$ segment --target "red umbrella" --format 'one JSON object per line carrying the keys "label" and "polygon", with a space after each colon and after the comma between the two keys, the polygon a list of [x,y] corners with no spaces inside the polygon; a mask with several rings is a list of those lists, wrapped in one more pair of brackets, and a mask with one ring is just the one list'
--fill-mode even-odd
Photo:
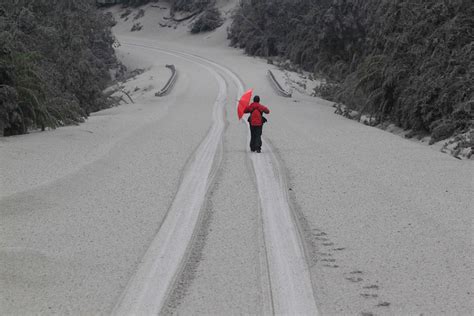
{"label": "red umbrella", "polygon": [[238,112],[238,116],[239,120],[241,119],[244,113],[245,108],[250,104],[250,102],[253,91],[254,90],[250,89],[244,93],[239,101],[237,110]]}

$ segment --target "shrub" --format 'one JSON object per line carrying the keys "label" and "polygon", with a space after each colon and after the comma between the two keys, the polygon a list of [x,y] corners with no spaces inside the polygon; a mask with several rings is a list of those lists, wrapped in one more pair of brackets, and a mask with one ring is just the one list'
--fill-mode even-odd
{"label": "shrub", "polygon": [[140,18],[144,17],[145,13],[146,12],[142,9],[140,9],[136,14],[133,19],[136,20],[140,19]]}
{"label": "shrub", "polygon": [[138,7],[146,4],[152,2],[156,2],[156,0],[123,0],[122,2],[123,6],[127,6]]}
{"label": "shrub", "polygon": [[212,8],[203,12],[199,17],[193,24],[190,31],[194,34],[196,33],[205,32],[211,31],[221,26],[223,23],[220,12],[217,8]]}
{"label": "shrub", "polygon": [[138,23],[134,23],[131,29],[131,32],[139,31],[142,30],[143,26],[140,22],[136,22]]}
{"label": "shrub", "polygon": [[187,11],[189,12],[199,10],[203,10],[208,7],[213,3],[213,0],[171,0],[171,8],[173,12],[176,11]]}
{"label": "shrub", "polygon": [[128,9],[124,11],[120,16],[120,18],[125,19],[123,18],[128,18],[128,17],[132,12],[132,10]]}
{"label": "shrub", "polygon": [[436,127],[432,129],[430,144],[432,144],[439,141],[447,138],[453,135],[453,134],[456,130],[456,123],[455,123],[451,121],[445,121],[438,123]]}
{"label": "shrub", "polygon": [[315,87],[314,91],[314,95],[328,100],[333,100],[337,99],[337,94],[340,88],[340,85],[336,83],[325,83]]}

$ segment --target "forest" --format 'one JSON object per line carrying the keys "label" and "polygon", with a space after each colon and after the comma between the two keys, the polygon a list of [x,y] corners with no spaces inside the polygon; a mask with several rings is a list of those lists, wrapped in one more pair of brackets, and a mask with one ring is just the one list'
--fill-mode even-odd
{"label": "forest", "polygon": [[[324,79],[325,83],[314,92],[319,96],[340,103],[374,118],[374,124],[388,121],[418,133],[429,133],[436,141],[472,128],[474,101],[474,7],[469,0],[241,0],[228,33],[231,45],[243,48],[247,54],[285,60]],[[101,92],[110,81],[109,71],[118,65],[112,46],[114,39],[110,29],[114,22],[111,16],[102,14],[91,0],[14,0],[0,0],[0,132],[7,136],[25,133],[30,129],[39,128],[43,129],[81,122],[92,112],[111,105]],[[203,11],[190,31],[194,33],[211,30],[222,24],[219,12],[215,9],[213,0],[170,0],[173,11]],[[138,6],[153,1],[147,0],[124,0],[122,6]]]}
{"label": "forest", "polygon": [[388,120],[406,129],[410,129],[416,133],[429,133],[434,140],[444,139],[457,132],[463,132],[472,124],[474,103],[474,4],[469,0],[242,0],[234,18],[229,34],[231,45],[245,49],[246,53],[270,58],[275,57],[289,60],[295,65],[326,79],[325,83],[315,91],[318,96],[345,104],[351,108],[374,117],[376,124]]}
{"label": "forest", "polygon": [[109,70],[117,66],[117,62],[112,44],[114,39],[110,29],[113,22],[111,15],[105,15],[98,11],[93,0],[0,0],[0,132],[6,136],[26,133],[30,129],[43,129],[82,122],[90,113],[111,106],[102,92],[111,79]]}
{"label": "forest", "polygon": [[[81,123],[92,112],[109,107],[114,104],[102,92],[111,81],[110,71],[123,67],[117,61],[113,47],[114,39],[110,29],[115,23],[111,15],[98,10],[95,0],[0,0],[0,135],[6,136],[22,134],[34,129],[54,128],[65,125]],[[191,1],[186,0],[171,0],[172,11],[200,11],[204,12],[192,28],[193,33],[214,29],[221,24],[220,13],[213,8],[214,1],[208,0]],[[146,0],[123,0],[121,5],[136,7],[154,1]]]}

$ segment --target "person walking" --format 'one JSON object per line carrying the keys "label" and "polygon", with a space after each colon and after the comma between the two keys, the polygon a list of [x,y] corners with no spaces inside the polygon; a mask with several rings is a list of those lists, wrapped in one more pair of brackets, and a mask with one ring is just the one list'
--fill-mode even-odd
{"label": "person walking", "polygon": [[250,145],[250,150],[253,152],[261,153],[262,140],[261,140],[263,124],[268,120],[262,115],[264,113],[269,114],[270,112],[268,108],[260,104],[260,96],[255,96],[252,103],[245,109],[244,113],[250,113],[248,120],[250,127],[251,136]]}

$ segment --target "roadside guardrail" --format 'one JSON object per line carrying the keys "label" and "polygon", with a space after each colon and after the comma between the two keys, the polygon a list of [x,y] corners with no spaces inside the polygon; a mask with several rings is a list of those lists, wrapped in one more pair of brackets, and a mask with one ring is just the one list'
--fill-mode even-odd
{"label": "roadside guardrail", "polygon": [[268,70],[268,75],[269,79],[273,85],[277,92],[279,94],[285,97],[291,97],[292,95],[293,94],[289,91],[286,91],[278,81],[271,70]]}
{"label": "roadside guardrail", "polygon": [[171,76],[165,85],[159,92],[155,93],[155,96],[164,96],[169,93],[169,92],[174,85],[176,81],[177,77],[177,71],[175,66],[171,64],[169,65],[167,65],[165,66],[171,70]]}

